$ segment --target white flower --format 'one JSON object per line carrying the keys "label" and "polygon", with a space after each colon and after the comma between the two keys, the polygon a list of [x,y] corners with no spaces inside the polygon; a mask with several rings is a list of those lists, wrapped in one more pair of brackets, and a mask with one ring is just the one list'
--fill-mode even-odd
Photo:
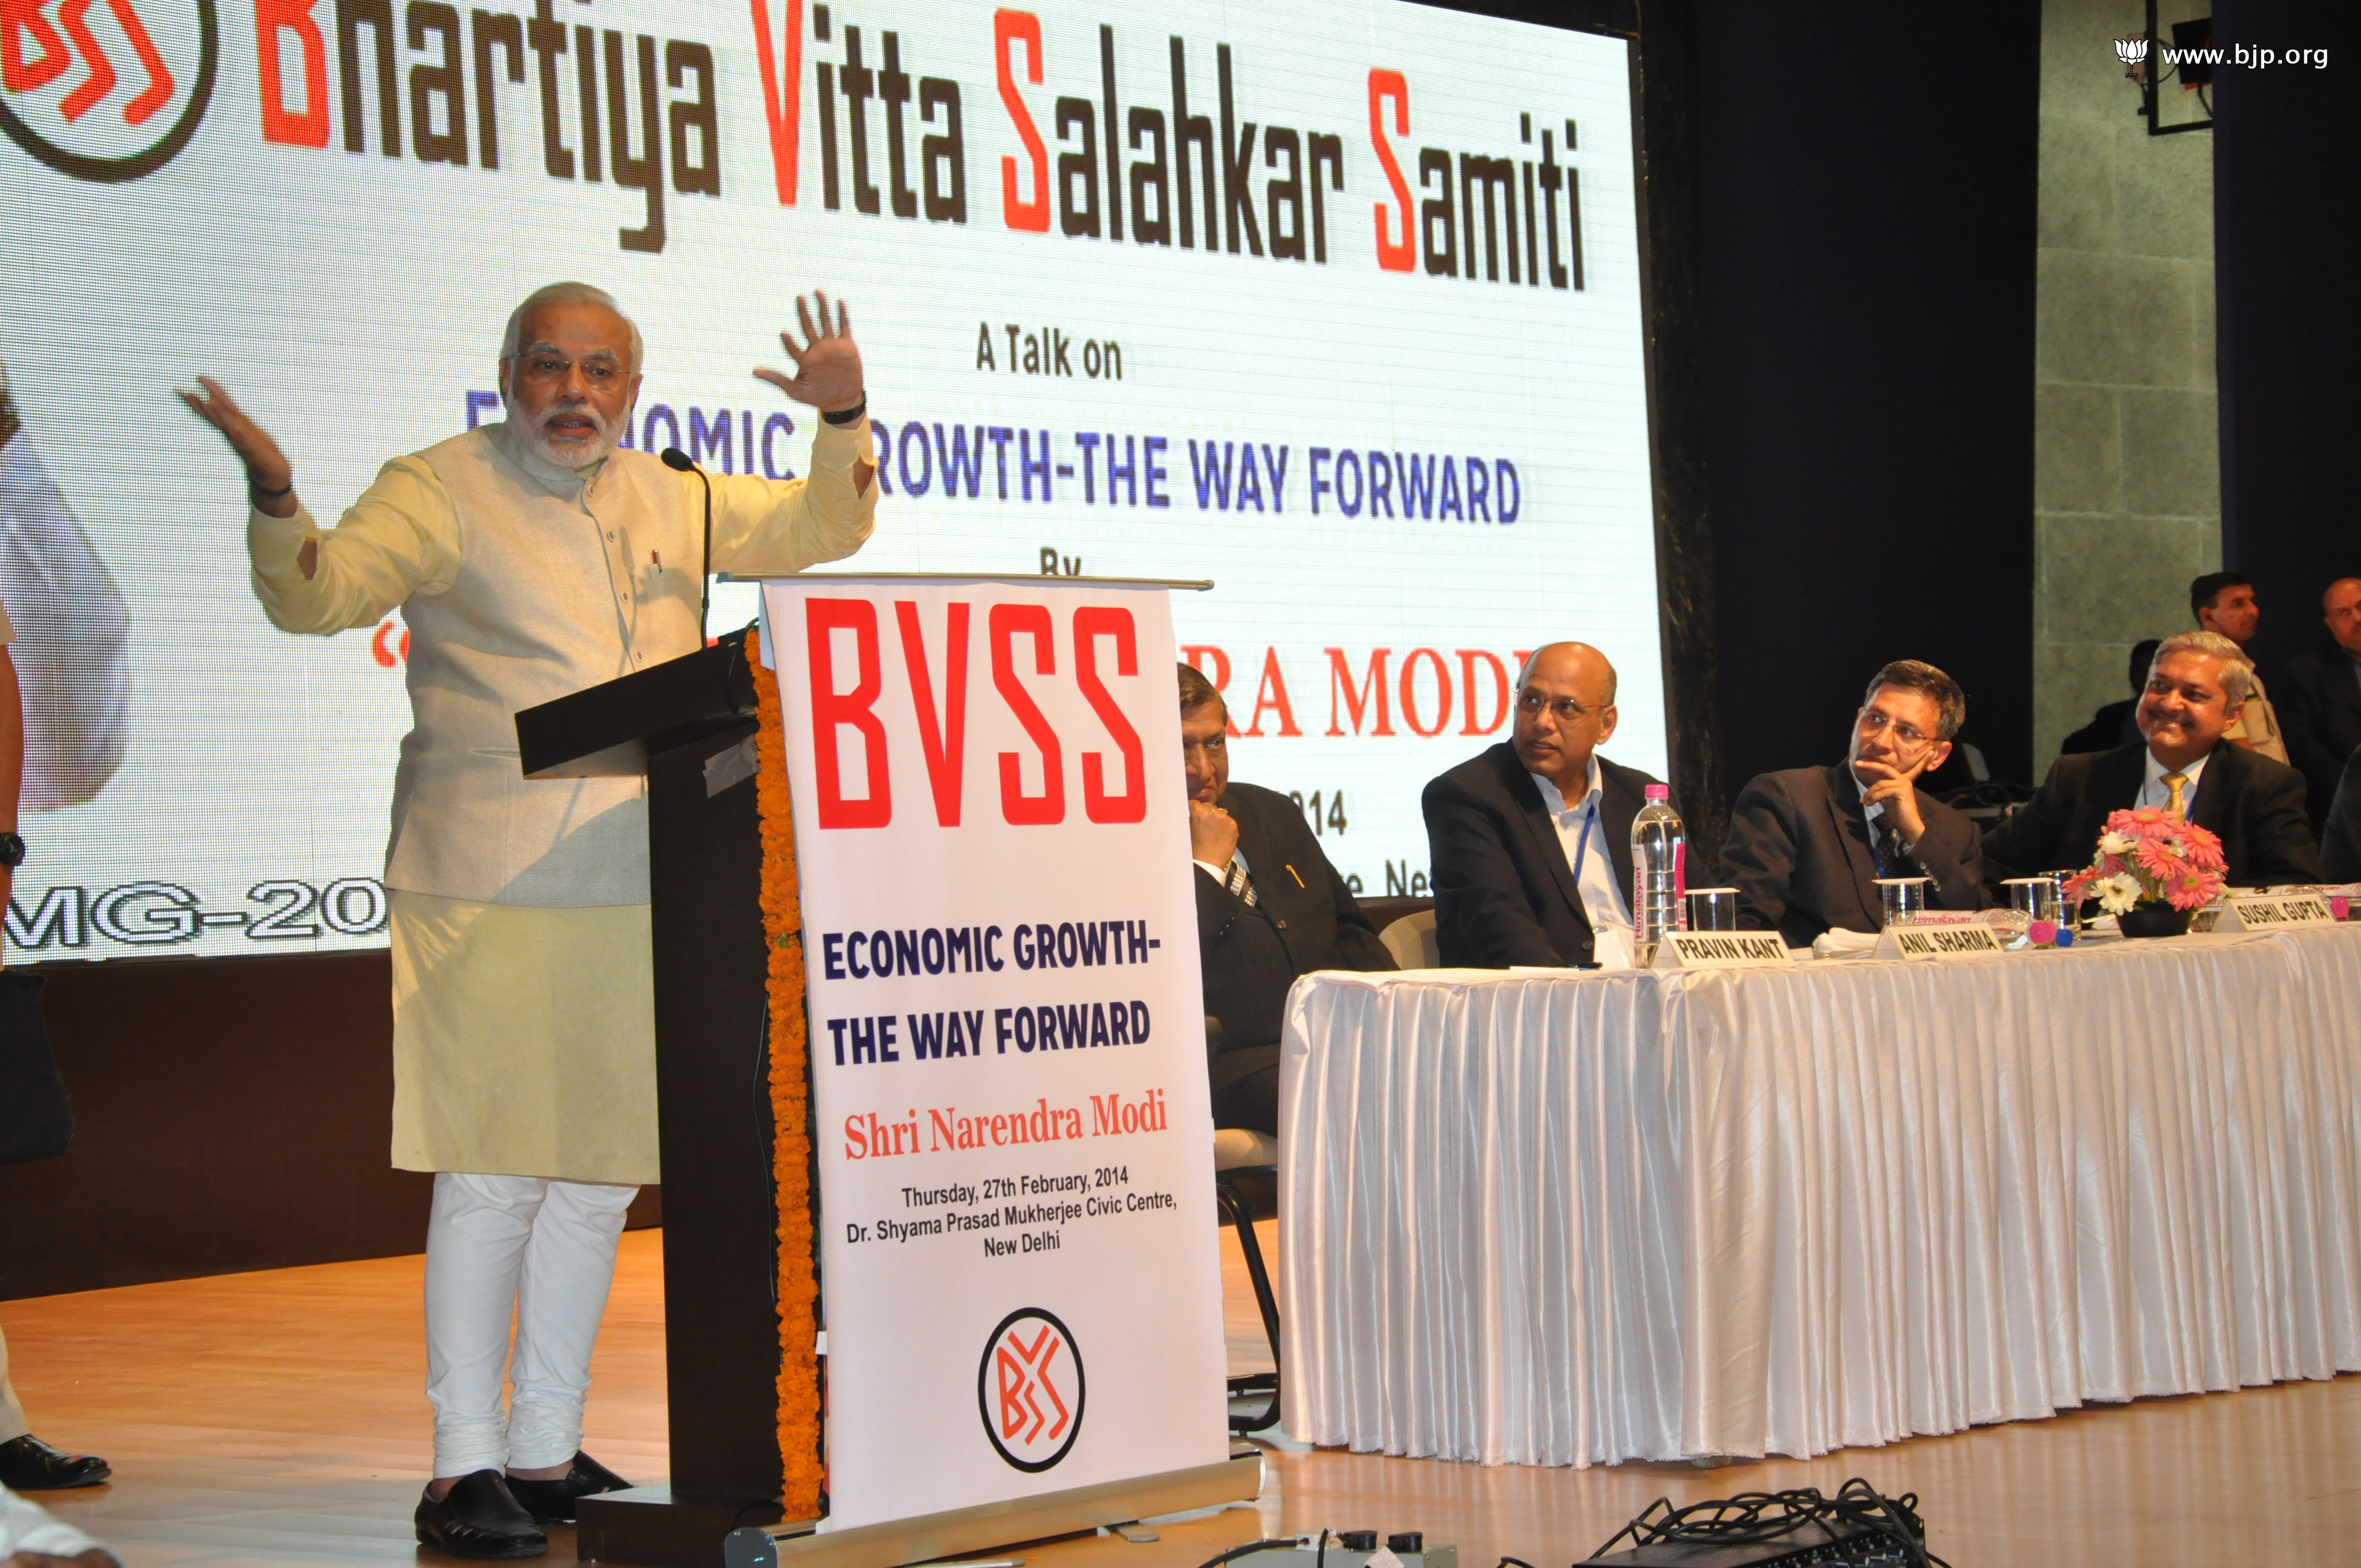
{"label": "white flower", "polygon": [[2135,849],[2136,839],[2122,834],[2114,832],[2107,832],[2103,834],[2097,845],[2102,854],[2119,857],[2128,855]]}
{"label": "white flower", "polygon": [[2138,881],[2129,873],[2120,873],[2098,883],[2096,889],[2102,907],[2108,913],[2120,916],[2130,911],[2142,900],[2143,890]]}

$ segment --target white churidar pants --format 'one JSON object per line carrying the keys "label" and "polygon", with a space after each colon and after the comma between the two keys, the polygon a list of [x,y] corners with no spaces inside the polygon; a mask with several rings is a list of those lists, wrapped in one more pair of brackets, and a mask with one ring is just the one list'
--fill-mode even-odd
{"label": "white churidar pants", "polygon": [[0,1442],[10,1442],[29,1432],[29,1424],[8,1376],[8,1354],[5,1333],[0,1333]]}
{"label": "white churidar pants", "polygon": [[[427,1244],[424,1292],[429,1393],[435,1418],[435,1476],[459,1476],[488,1468],[533,1469],[566,1464],[579,1450],[592,1353],[610,1288],[625,1212],[638,1189],[521,1177],[437,1173]],[[503,1420],[502,1373],[511,1376],[514,1391]]]}

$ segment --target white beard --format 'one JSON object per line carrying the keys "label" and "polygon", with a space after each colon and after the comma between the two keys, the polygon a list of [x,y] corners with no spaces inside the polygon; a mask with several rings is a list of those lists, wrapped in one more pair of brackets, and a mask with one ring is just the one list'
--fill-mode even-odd
{"label": "white beard", "polygon": [[544,419],[561,412],[588,419],[596,429],[595,438],[588,443],[553,444],[544,429],[528,422],[503,389],[502,401],[512,433],[526,451],[552,466],[577,470],[603,461],[616,446],[629,413],[612,422],[603,419],[587,404],[553,409]]}

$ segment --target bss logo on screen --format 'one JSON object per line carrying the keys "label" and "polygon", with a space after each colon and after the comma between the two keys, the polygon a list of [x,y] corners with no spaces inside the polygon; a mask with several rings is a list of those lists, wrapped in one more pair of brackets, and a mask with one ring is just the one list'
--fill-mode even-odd
{"label": "bss logo on screen", "polygon": [[185,148],[206,114],[220,63],[214,0],[18,0],[0,7],[0,130],[39,162],[73,178],[104,183],[133,181],[164,167]]}

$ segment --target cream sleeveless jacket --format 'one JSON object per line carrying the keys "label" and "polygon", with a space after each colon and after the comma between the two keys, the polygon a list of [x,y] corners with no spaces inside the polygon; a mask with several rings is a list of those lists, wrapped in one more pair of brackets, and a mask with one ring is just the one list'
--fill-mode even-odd
{"label": "cream sleeveless jacket", "polygon": [[[385,883],[390,888],[473,902],[559,908],[637,904],[648,899],[644,784],[637,778],[528,780],[521,773],[513,714],[696,649],[702,488],[644,453],[619,449],[586,477],[537,460],[495,423],[392,462],[333,531],[321,532],[307,515],[248,518],[255,590],[276,623],[290,630],[323,632],[374,623],[399,604],[411,630],[407,679],[414,722],[400,749]],[[714,568],[773,576],[851,554],[869,534],[876,491],[857,495],[851,469],[869,451],[866,426],[841,432],[819,423],[810,478],[785,481],[714,475]],[[294,558],[306,539],[321,542],[316,577],[304,580]]]}

